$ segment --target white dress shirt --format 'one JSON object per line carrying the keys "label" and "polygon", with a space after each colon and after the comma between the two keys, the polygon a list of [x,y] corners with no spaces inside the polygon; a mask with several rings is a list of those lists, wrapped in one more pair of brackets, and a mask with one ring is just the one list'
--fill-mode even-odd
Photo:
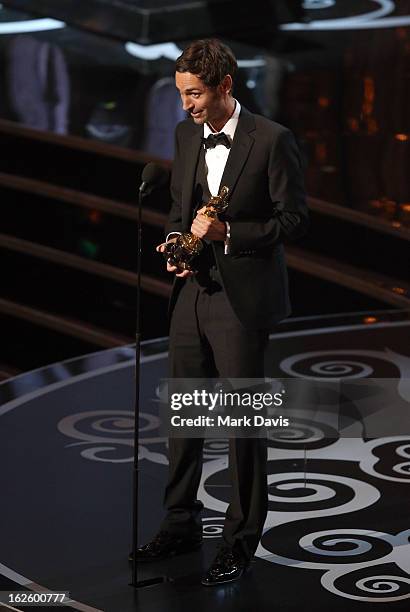
{"label": "white dress shirt", "polygon": [[[209,189],[212,196],[217,196],[221,180],[230,151],[224,144],[218,144],[213,148],[206,149],[205,156],[205,160],[207,180]],[[211,134],[215,135],[221,132],[226,134],[232,144],[238,121],[241,108],[239,101],[235,100],[236,105],[233,114],[227,122],[219,132],[213,132],[209,124],[204,124],[204,131],[203,135],[205,139]]]}
{"label": "white dress shirt", "polygon": [[[205,154],[205,172],[207,179],[209,190],[212,196],[218,195],[220,185],[223,174],[230,151],[224,144],[218,144],[213,148],[206,149]],[[208,123],[204,123],[203,134],[205,139],[211,134],[215,135],[222,132],[226,134],[232,144],[240,113],[241,107],[240,103],[235,98],[235,106],[233,114],[220,131],[221,132],[214,132]],[[228,222],[225,222],[227,229],[227,233],[225,243],[224,254],[229,254],[230,227]],[[166,238],[167,242],[173,236],[179,234],[179,232],[171,232]]]}

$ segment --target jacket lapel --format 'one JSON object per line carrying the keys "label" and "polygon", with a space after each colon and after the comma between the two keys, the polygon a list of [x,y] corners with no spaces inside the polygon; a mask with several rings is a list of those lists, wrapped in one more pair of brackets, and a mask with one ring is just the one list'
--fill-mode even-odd
{"label": "jacket lapel", "polygon": [[255,129],[255,122],[252,114],[243,107],[241,107],[241,110],[231,149],[227,160],[219,188],[225,185],[230,189],[229,200],[231,197],[235,186],[245,164],[254,143],[254,138],[250,135]]}
{"label": "jacket lapel", "polygon": [[189,229],[191,225],[192,209],[192,202],[194,186],[195,175],[201,144],[201,140],[203,133],[203,129],[201,125],[192,137],[190,142],[188,143],[187,160],[185,168],[185,173],[183,181],[182,204],[182,224],[185,229]]}
{"label": "jacket lapel", "polygon": [[[247,109],[242,106],[231,149],[228,157],[220,184],[220,189],[224,184],[230,189],[229,200],[254,143],[254,138],[250,135],[255,129],[255,121],[253,116]],[[186,231],[191,227],[192,203],[195,175],[201,144],[201,140],[203,133],[203,127],[199,126],[188,144],[187,159],[183,183],[182,202],[182,224]]]}

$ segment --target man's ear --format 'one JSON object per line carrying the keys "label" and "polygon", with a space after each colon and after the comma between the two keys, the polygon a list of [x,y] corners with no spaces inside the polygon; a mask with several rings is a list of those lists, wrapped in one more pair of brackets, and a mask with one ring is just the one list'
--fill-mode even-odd
{"label": "man's ear", "polygon": [[223,79],[220,84],[219,86],[222,93],[226,94],[230,94],[232,92],[232,88],[233,82],[231,75],[227,74]]}

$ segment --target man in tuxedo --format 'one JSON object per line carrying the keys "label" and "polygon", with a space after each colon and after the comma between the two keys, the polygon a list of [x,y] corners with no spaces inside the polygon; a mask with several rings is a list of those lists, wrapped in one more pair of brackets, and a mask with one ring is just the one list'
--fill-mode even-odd
{"label": "man in tuxedo", "polygon": [[[269,332],[275,324],[290,313],[290,309],[283,242],[303,234],[308,224],[299,152],[289,129],[260,116],[249,113],[231,94],[237,65],[233,52],[217,39],[197,41],[189,45],[176,62],[176,86],[180,93],[183,107],[190,117],[177,125],[175,153],[171,183],[172,204],[167,230],[167,241],[174,240],[180,232],[190,231],[205,241],[195,272],[182,270],[168,262],[167,270],[176,276],[170,305],[171,313],[169,362],[170,378],[262,378],[264,374],[264,357]],[[229,442],[229,468],[231,483],[231,499],[226,514],[223,532],[223,544],[211,566],[202,579],[204,585],[215,585],[239,579],[248,568],[259,542],[267,512],[266,438],[231,438]],[[169,477],[165,495],[166,514],[157,537],[137,550],[137,561],[157,560],[198,549],[202,542],[202,532],[199,514],[203,506],[196,498],[202,470],[203,438],[169,438]],[[225,184],[229,189],[229,205],[225,212],[213,221],[204,215],[204,205]],[[157,246],[157,251],[164,252],[166,243]]]}

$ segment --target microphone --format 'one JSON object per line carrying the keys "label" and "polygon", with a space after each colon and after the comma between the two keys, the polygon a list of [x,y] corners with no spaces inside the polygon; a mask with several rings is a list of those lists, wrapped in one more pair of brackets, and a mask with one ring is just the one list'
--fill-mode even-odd
{"label": "microphone", "polygon": [[147,195],[155,189],[159,188],[163,186],[168,182],[169,176],[169,170],[155,163],[151,162],[144,167],[141,175],[142,181],[139,190],[141,195]]}

